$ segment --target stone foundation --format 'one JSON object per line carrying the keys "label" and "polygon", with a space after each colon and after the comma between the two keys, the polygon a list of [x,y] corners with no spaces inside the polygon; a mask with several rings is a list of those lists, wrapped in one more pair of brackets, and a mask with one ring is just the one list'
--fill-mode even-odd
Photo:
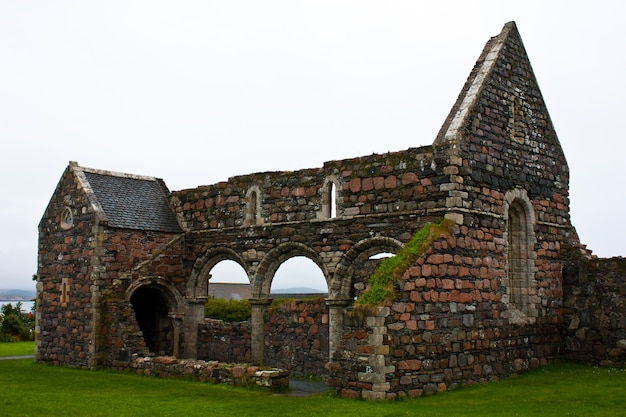
{"label": "stone foundation", "polygon": [[130,361],[117,361],[113,363],[112,368],[118,371],[128,371],[144,375],[175,379],[195,380],[199,381],[240,386],[260,386],[275,389],[289,387],[289,375],[288,371],[277,369],[264,369],[248,364],[231,364],[215,361],[191,360],[184,360],[169,356],[153,357],[142,357],[136,356]]}

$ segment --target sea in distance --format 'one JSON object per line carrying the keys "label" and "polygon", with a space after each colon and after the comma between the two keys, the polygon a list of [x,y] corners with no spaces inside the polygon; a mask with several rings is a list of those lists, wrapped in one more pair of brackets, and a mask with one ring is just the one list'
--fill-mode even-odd
{"label": "sea in distance", "polygon": [[21,302],[21,310],[27,313],[32,311],[32,308],[34,304],[34,301],[10,301],[0,300],[0,308],[5,305],[7,304],[11,304],[14,308],[18,302]]}

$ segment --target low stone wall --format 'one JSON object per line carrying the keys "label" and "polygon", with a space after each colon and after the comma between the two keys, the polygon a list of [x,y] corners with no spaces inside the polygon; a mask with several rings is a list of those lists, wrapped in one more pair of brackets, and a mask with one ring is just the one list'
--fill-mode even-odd
{"label": "low stone wall", "polygon": [[566,358],[596,365],[624,367],[626,363],[626,258],[618,257],[607,259],[599,259],[573,255],[570,251],[569,259],[564,268],[564,353]]}
{"label": "low stone wall", "polygon": [[[287,370],[293,375],[302,376],[307,375],[324,376],[329,356],[328,323],[328,310],[322,297],[315,299],[277,301],[268,311],[268,315],[264,327],[265,340],[264,353],[264,364],[270,366]],[[218,320],[207,319],[198,329],[198,358],[211,361],[230,362],[250,362],[251,345],[251,322],[226,323]]]}
{"label": "low stone wall", "polygon": [[175,379],[182,379],[243,386],[256,385],[271,388],[289,388],[289,374],[286,370],[274,369],[262,369],[257,366],[252,366],[248,364],[232,364],[215,361],[191,360],[182,360],[171,356],[151,357],[140,357],[136,356],[130,361],[120,361],[114,362],[112,368],[118,371],[133,371],[139,374]]}
{"label": "low stone wall", "polygon": [[325,376],[325,366],[329,359],[329,331],[328,310],[323,298],[316,299],[294,300],[274,304],[269,310],[264,330],[265,335],[264,364],[287,370],[293,375],[302,376],[306,375]]}
{"label": "low stone wall", "polygon": [[251,336],[251,325],[250,321],[231,323],[226,323],[219,320],[206,319],[205,322],[198,327],[198,359],[233,363],[240,362],[250,362]]}

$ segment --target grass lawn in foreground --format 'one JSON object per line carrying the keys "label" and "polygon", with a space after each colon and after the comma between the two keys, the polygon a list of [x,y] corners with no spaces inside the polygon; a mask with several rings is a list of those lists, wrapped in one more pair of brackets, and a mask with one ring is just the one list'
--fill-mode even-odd
{"label": "grass lawn in foreground", "polygon": [[0,342],[0,357],[9,356],[19,356],[34,355],[34,341],[23,341],[21,342]]}
{"label": "grass lawn in foreground", "polygon": [[596,368],[568,363],[561,363],[513,377],[501,382],[469,386],[450,392],[421,398],[382,402],[371,402],[345,399],[329,394],[307,397],[290,397],[253,389],[236,388],[189,381],[171,380],[105,371],[92,371],[37,364],[30,360],[0,360],[0,415],[17,416],[285,416],[424,416],[626,416],[626,369]]}

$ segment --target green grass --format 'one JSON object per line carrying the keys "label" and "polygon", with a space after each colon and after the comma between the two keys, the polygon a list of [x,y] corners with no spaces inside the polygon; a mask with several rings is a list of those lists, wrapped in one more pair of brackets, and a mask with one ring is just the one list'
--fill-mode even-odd
{"label": "green grass", "polygon": [[4,342],[0,343],[0,357],[7,356],[17,356],[34,355],[34,341],[23,341],[21,342]]}
{"label": "green grass", "polygon": [[562,363],[514,377],[501,382],[466,387],[450,392],[421,398],[384,402],[371,402],[343,399],[330,394],[308,397],[291,397],[254,390],[187,381],[169,380],[103,371],[91,371],[36,364],[29,360],[0,360],[0,416],[238,416],[376,416],[586,416],[626,416],[626,370],[595,368],[569,363]]}

